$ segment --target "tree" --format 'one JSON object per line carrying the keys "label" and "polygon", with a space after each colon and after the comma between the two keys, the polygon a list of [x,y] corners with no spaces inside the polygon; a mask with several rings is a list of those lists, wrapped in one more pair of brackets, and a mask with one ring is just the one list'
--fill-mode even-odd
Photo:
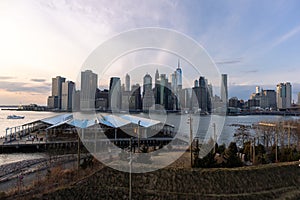
{"label": "tree", "polygon": [[225,154],[225,158],[227,161],[225,165],[225,166],[230,168],[234,167],[238,167],[242,166],[242,164],[241,159],[237,156],[238,150],[237,146],[235,142],[231,142],[227,149],[226,148]]}

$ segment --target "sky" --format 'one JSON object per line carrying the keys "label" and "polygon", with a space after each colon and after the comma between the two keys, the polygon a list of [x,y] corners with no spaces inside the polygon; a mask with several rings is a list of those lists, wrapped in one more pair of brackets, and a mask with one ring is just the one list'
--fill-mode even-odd
{"label": "sky", "polygon": [[[297,99],[296,95],[300,92],[300,55],[300,2],[296,0],[282,1],[272,0],[258,1],[254,0],[236,1],[232,0],[222,1],[213,0],[207,1],[170,0],[150,1],[122,1],[76,0],[72,1],[56,0],[1,0],[0,7],[0,105],[13,105],[35,103],[46,106],[47,98],[51,92],[51,78],[59,75],[71,80],[76,81],[85,60],[99,45],[116,34],[136,28],[155,27],[172,29],[182,33],[192,38],[202,46],[216,64],[220,72],[228,74],[229,97],[236,96],[243,99],[248,99],[251,93],[255,91],[255,86],[260,86],[264,89],[275,89],[277,84],[281,82],[291,82],[293,89],[293,99]],[[187,64],[182,66],[183,75],[189,73],[190,68]],[[177,67],[177,59],[167,65]]]}

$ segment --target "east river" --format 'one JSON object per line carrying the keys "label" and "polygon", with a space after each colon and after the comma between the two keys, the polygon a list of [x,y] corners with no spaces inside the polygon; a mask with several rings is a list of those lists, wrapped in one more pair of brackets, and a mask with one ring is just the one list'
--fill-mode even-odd
{"label": "east river", "polygon": [[[288,120],[296,119],[300,119],[300,117],[286,116],[258,115],[236,116],[227,116],[223,118],[218,116],[214,117],[210,116],[200,116],[192,115],[192,125],[193,135],[202,139],[206,139],[212,136],[207,134],[208,130],[212,130],[210,125],[215,124],[217,132],[219,132],[218,137],[218,144],[224,144],[222,143],[228,144],[233,140],[233,136],[235,132],[236,126],[230,126],[233,124],[251,125],[258,122],[263,121],[267,121],[272,122]],[[18,111],[0,110],[0,137],[5,135],[5,131],[7,127],[12,127],[22,125],[26,123],[54,116],[60,113],[46,112],[22,111]],[[181,131],[188,133],[190,129],[189,120],[190,115],[175,115],[161,116],[153,114],[149,116],[144,116],[147,114],[140,114],[141,117],[149,117],[178,126]],[[28,154],[19,153],[15,154],[0,154],[0,165],[18,161],[39,158],[40,158],[46,155],[40,153],[32,154]],[[7,119],[7,116],[13,114],[26,117],[23,119]]]}

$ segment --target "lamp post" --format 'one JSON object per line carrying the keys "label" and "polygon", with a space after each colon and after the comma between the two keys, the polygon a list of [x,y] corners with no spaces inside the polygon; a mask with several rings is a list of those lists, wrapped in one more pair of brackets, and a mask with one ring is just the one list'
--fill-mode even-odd
{"label": "lamp post", "polygon": [[133,199],[132,198],[132,136],[130,139],[130,155],[129,160],[130,158],[129,163],[129,200]]}
{"label": "lamp post", "polygon": [[191,168],[193,167],[193,161],[192,156],[193,158],[192,153],[192,145],[193,137],[192,122],[192,118],[190,113],[188,122],[190,126],[190,154]]}
{"label": "lamp post", "polygon": [[216,152],[216,142],[217,144],[216,137],[216,125],[217,124],[213,123],[213,133],[214,135],[213,136],[214,140],[213,138],[214,142],[214,155]]}
{"label": "lamp post", "polygon": [[139,119],[138,124],[137,132],[138,140],[138,151],[140,151],[140,130],[139,129],[141,121]]}

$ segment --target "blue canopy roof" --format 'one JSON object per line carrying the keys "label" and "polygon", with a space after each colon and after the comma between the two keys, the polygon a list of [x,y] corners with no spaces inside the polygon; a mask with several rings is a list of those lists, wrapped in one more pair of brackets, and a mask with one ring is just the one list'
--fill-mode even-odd
{"label": "blue canopy roof", "polygon": [[121,115],[119,116],[110,114],[108,115],[100,115],[94,119],[84,119],[82,120],[73,118],[73,114],[64,114],[62,115],[58,115],[53,117],[47,118],[41,120],[39,121],[52,125],[46,129],[50,129],[61,125],[66,124],[79,128],[86,128],[94,125],[99,123],[113,128],[119,128],[126,125],[131,124],[139,125],[146,128],[149,127],[156,125],[162,122],[155,120],[149,119],[136,116],[128,115]]}

